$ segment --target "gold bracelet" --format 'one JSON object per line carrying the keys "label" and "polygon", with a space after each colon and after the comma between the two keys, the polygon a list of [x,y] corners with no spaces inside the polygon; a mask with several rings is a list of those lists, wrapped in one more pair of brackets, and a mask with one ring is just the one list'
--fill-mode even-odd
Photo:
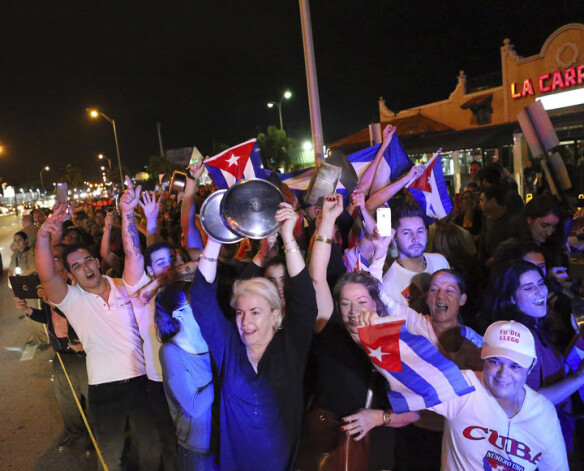
{"label": "gold bracelet", "polygon": [[383,411],[383,417],[382,415],[383,425],[385,426],[389,426],[392,420],[391,410],[388,409],[388,410]]}
{"label": "gold bracelet", "polygon": [[204,255],[201,255],[200,258],[207,260],[210,262],[217,262],[217,259],[215,258],[211,258]]}
{"label": "gold bracelet", "polygon": [[286,253],[291,253],[295,252],[299,250],[299,246],[297,244],[296,246],[290,249],[285,248],[284,251]]}
{"label": "gold bracelet", "polygon": [[318,233],[315,237],[315,241],[318,241],[333,245],[332,244],[332,239],[323,237],[319,234]]}

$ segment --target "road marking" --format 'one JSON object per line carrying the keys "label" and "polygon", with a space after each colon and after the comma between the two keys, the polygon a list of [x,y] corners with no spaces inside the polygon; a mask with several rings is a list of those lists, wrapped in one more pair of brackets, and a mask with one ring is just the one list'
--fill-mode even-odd
{"label": "road marking", "polygon": [[23,348],[19,347],[5,347],[5,350],[10,351],[15,351],[22,352],[23,350]]}

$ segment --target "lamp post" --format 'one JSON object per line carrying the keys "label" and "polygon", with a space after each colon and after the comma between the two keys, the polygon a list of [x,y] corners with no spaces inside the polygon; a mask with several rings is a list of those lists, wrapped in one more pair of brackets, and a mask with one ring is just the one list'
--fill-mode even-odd
{"label": "lamp post", "polygon": [[283,130],[282,106],[282,104],[285,99],[288,100],[292,97],[292,93],[288,90],[286,90],[283,95],[279,102],[276,102],[272,101],[267,104],[268,108],[272,108],[276,106],[278,110],[280,123],[280,130]]}
{"label": "lamp post", "polygon": [[43,171],[47,171],[47,173],[50,169],[50,167],[49,166],[45,166],[39,173],[40,176],[41,188],[44,193],[43,173]]}
{"label": "lamp post", "polygon": [[99,154],[98,157],[99,160],[107,160],[108,164],[108,167],[111,172],[112,165],[111,164],[111,160],[102,154]]}
{"label": "lamp post", "polygon": [[96,109],[88,110],[91,117],[96,118],[100,116],[107,120],[112,126],[113,130],[116,148],[119,169],[120,183],[120,192],[123,188],[124,182],[122,171],[122,167],[118,139],[116,127],[115,120],[111,118],[102,112]]}

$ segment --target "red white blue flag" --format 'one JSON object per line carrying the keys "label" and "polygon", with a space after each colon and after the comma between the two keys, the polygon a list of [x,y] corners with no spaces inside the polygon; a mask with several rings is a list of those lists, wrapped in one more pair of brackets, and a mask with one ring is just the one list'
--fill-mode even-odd
{"label": "red white blue flag", "polygon": [[[413,165],[403,148],[396,133],[392,140],[378,166],[371,190],[373,192],[382,187],[396,180],[410,169]],[[314,168],[310,168],[286,174],[278,174],[278,177],[284,182],[299,196],[308,187]],[[359,177],[363,174],[373,160],[381,144],[377,144],[354,153],[347,156]],[[348,204],[348,199],[349,195],[340,182],[337,188],[337,193],[342,194],[345,200],[345,205]]]}
{"label": "red white blue flag", "polygon": [[442,168],[440,155],[441,149],[439,149],[427,163],[426,168],[423,174],[415,180],[406,185],[414,198],[423,209],[428,217],[434,220],[444,219],[452,210],[453,206],[448,191]]}
{"label": "red white blue flag", "polygon": [[211,178],[219,189],[227,189],[238,181],[253,178],[265,178],[265,172],[262,164],[260,152],[257,144],[256,139],[251,139],[218,154],[204,161],[207,170]]}
{"label": "red white blue flag", "polygon": [[474,391],[474,387],[469,384],[455,364],[444,357],[426,337],[410,333],[406,327],[406,316],[383,317],[383,322],[371,326],[359,327],[358,331],[361,342],[371,361],[389,383],[388,397],[393,410],[397,413],[422,410]]}

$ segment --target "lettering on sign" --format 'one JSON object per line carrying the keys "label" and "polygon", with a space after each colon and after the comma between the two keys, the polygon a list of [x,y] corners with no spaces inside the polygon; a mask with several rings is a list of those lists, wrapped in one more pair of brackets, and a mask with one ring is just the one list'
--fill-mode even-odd
{"label": "lettering on sign", "polygon": [[510,84],[511,98],[518,99],[535,95],[536,91],[539,93],[544,93],[558,90],[584,84],[584,63],[578,67],[574,66],[562,71],[557,71],[545,74],[538,77],[535,88],[531,78],[524,79],[521,83],[513,82]]}

